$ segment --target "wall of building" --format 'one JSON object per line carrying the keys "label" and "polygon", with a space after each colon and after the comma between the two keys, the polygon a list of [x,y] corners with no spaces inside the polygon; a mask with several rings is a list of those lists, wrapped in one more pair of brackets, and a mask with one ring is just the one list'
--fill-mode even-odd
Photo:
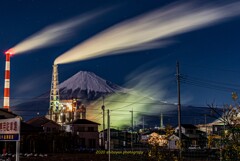
{"label": "wall of building", "polygon": [[96,124],[73,124],[75,125],[71,125],[72,133],[76,134],[80,139],[80,141],[83,147],[85,146],[87,148],[98,148],[99,146],[99,140],[98,125]]}

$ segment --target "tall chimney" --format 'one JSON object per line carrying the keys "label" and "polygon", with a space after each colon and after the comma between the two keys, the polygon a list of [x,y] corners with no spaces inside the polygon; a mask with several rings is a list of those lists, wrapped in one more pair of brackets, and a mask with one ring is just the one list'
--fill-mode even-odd
{"label": "tall chimney", "polygon": [[51,84],[50,101],[50,106],[49,111],[50,119],[56,122],[59,120],[60,110],[61,110],[60,107],[59,98],[60,100],[58,85],[59,81],[58,83],[58,67],[57,65],[53,65],[52,81]]}
{"label": "tall chimney", "polygon": [[9,110],[10,104],[10,98],[9,100],[10,96],[10,55],[13,54],[9,51],[7,51],[6,53],[5,51],[6,58],[5,71],[5,75],[4,90],[4,97],[3,106],[4,108]]}
{"label": "tall chimney", "polygon": [[163,118],[163,114],[161,112],[160,119],[160,129],[164,129]]}

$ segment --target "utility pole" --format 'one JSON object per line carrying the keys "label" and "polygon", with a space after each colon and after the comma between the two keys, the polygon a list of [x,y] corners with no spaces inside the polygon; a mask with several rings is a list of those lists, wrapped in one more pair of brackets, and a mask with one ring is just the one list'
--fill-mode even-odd
{"label": "utility pole", "polygon": [[104,99],[104,95],[103,97],[103,103],[102,107],[103,121],[103,145],[105,148],[105,130],[104,132],[105,128],[105,112]]}
{"label": "utility pole", "polygon": [[177,60],[176,67],[176,73],[177,85],[178,101],[178,120],[179,136],[179,140],[180,144],[179,155],[180,160],[182,160],[182,141],[181,132],[182,134],[181,125],[181,106],[180,91],[180,74],[179,69],[180,71],[179,67],[179,63]]}
{"label": "utility pole", "polygon": [[131,149],[133,149],[133,129],[134,131],[133,122],[133,110],[129,112],[131,112],[131,128],[132,126],[131,130],[132,128],[131,135]]}
{"label": "utility pole", "polygon": [[206,137],[207,135],[207,121],[206,114],[204,114],[205,120],[205,127]]}
{"label": "utility pole", "polygon": [[[208,139],[207,125],[207,120],[206,116],[208,115],[204,114],[205,118],[205,126],[206,138]],[[206,143],[206,148],[208,148],[208,143]]]}
{"label": "utility pole", "polygon": [[109,109],[107,110],[108,116],[108,133],[107,137],[108,147],[108,161],[110,161],[110,148],[111,150],[110,143],[110,113]]}

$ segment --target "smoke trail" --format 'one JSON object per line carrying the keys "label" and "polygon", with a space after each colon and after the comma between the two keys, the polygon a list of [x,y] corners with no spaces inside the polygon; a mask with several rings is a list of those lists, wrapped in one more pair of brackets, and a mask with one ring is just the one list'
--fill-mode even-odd
{"label": "smoke trail", "polygon": [[29,37],[12,48],[15,54],[19,54],[28,51],[46,47],[55,44],[65,41],[71,36],[73,35],[77,28],[79,28],[81,24],[82,25],[88,21],[105,12],[106,11],[100,10],[99,11],[87,13],[84,14],[64,22],[58,23],[47,27]]}
{"label": "smoke trail", "polygon": [[[234,2],[229,4],[215,5],[206,5],[202,6],[195,4],[191,3],[187,3],[183,4],[176,3],[143,15],[137,17],[123,22],[113,26],[108,29],[89,39],[61,55],[55,60],[54,64],[61,64],[93,58],[108,55],[120,53],[125,53],[125,52],[142,50],[166,45],[166,42],[161,40],[175,35],[184,33],[217,23],[232,17],[239,15],[240,11],[240,2]],[[154,42],[159,39],[158,43]]]}

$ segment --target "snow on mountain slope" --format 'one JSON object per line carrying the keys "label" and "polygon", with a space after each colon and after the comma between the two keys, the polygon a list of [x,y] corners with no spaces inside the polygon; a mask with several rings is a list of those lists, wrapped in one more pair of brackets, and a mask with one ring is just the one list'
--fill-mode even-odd
{"label": "snow on mountain slope", "polygon": [[125,89],[117,85],[103,79],[91,72],[85,71],[80,71],[70,78],[63,82],[59,85],[60,96],[62,99],[79,98],[95,99],[101,97],[102,95],[106,95],[115,93],[119,92],[123,92],[126,90]]}

